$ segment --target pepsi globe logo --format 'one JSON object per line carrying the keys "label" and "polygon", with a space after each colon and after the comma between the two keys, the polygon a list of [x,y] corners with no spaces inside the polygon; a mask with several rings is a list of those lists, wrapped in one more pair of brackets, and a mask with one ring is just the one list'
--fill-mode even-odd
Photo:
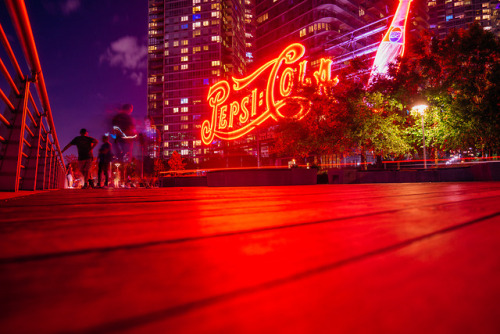
{"label": "pepsi globe logo", "polygon": [[389,36],[389,40],[392,42],[397,42],[401,39],[402,35],[402,29],[398,27],[394,27],[390,33]]}

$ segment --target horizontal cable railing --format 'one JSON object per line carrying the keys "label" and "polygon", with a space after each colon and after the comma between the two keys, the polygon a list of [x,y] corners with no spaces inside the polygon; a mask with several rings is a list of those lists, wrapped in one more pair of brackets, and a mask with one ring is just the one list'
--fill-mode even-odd
{"label": "horizontal cable railing", "polygon": [[[0,190],[8,191],[58,189],[63,187],[66,170],[55,128],[43,74],[35,42],[25,4],[23,0],[4,0],[5,6],[9,14],[13,28],[17,36],[17,41],[22,50],[22,58],[17,57],[3,27],[6,22],[0,22],[0,40],[11,67],[11,72],[2,58],[0,61],[0,73],[6,83],[5,87],[11,92],[7,92],[0,88],[0,126]],[[28,67],[24,72],[19,63],[27,63]]]}

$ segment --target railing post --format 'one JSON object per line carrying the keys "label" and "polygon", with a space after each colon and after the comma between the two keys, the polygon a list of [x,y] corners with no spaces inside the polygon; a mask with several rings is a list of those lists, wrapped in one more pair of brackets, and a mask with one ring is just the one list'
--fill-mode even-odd
{"label": "railing post", "polygon": [[52,189],[52,182],[53,164],[53,149],[52,144],[50,144],[49,149],[49,170],[47,182],[48,182],[47,187],[48,190]]}
{"label": "railing post", "polygon": [[5,151],[1,164],[0,183],[0,190],[18,191],[21,177],[21,173],[23,158],[23,152],[25,131],[27,106],[29,91],[29,82],[25,80],[22,84],[21,96],[16,96],[17,101],[13,103],[16,107],[15,111],[11,113],[11,120],[9,120],[12,126],[6,139],[8,144]]}
{"label": "railing post", "polygon": [[39,172],[40,174],[37,180],[37,190],[45,190],[46,181],[47,169],[47,158],[48,142],[48,138],[46,134],[46,139],[44,144],[42,145],[40,153],[40,160],[39,160],[42,166],[41,165],[41,169],[39,165]]}
{"label": "railing post", "polygon": [[25,164],[24,175],[20,188],[20,189],[25,190],[36,190],[37,182],[38,170],[40,153],[41,139],[41,117],[39,118],[37,117],[38,124],[37,122],[35,129],[35,137],[33,137],[30,143],[31,147],[29,151],[28,157]]}
{"label": "railing post", "polygon": [[55,189],[55,183],[57,167],[57,159],[54,149],[52,152],[52,160],[51,177],[51,189]]}

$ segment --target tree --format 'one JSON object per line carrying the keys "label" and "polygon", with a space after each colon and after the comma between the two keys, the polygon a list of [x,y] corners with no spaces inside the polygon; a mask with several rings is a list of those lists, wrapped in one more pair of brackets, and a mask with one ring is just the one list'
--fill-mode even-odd
{"label": "tree", "polygon": [[399,155],[407,152],[410,148],[404,139],[404,119],[402,115],[402,105],[394,98],[387,100],[385,96],[376,92],[366,92],[364,84],[367,80],[369,69],[368,63],[362,59],[354,59],[349,66],[338,73],[339,83],[334,86],[328,87],[322,92],[307,87],[301,88],[299,93],[311,100],[311,112],[302,120],[285,120],[280,123],[277,130],[278,134],[275,148],[278,153],[304,157],[309,155],[330,154],[350,154],[353,150],[361,154],[362,160],[366,162],[365,151],[371,151],[375,154],[382,156],[393,154]]}
{"label": "tree", "polygon": [[[398,72],[392,72],[389,80],[381,80],[371,89],[382,92],[388,99],[393,98],[397,100],[409,111],[417,98],[424,98],[429,106],[426,112],[425,125],[428,134],[426,140],[436,148],[444,150],[457,149],[473,147],[491,150],[498,150],[500,141],[499,85],[500,75],[500,42],[492,33],[483,30],[479,24],[473,24],[466,30],[452,30],[445,39],[440,40],[427,33],[411,43],[405,56],[401,61]],[[421,123],[409,120],[408,126],[413,127],[408,133],[417,133]],[[411,142],[416,136],[409,136]]]}
{"label": "tree", "polygon": [[184,161],[183,160],[180,154],[175,151],[174,151],[171,157],[168,161],[168,164],[171,170],[175,171],[184,169],[186,164],[182,162]]}

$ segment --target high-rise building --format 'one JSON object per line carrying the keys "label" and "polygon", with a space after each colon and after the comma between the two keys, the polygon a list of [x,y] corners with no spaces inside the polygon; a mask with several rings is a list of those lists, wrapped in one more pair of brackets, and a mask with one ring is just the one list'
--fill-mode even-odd
{"label": "high-rise building", "polygon": [[440,39],[447,35],[450,29],[467,28],[468,25],[475,21],[479,22],[485,30],[490,30],[498,36],[500,36],[499,17],[500,1],[496,0],[428,0],[430,19],[430,27]]}
{"label": "high-rise building", "polygon": [[[323,0],[319,1],[297,0],[259,0],[256,5],[257,29],[257,58],[268,57],[278,45],[283,46],[293,42],[299,42],[305,45],[312,58],[325,55],[340,63],[353,57],[368,54],[374,56],[379,44],[387,29],[398,4],[399,0]],[[409,30],[427,29],[427,5],[426,0],[413,0],[411,4],[410,17],[408,25]]]}
{"label": "high-rise building", "polygon": [[148,116],[152,117],[161,135],[162,157],[167,158],[175,151],[198,164],[209,148],[202,147],[200,136],[201,121],[209,111],[206,101],[209,86],[218,81],[231,75],[244,75],[248,57],[246,43],[245,29],[252,19],[252,13],[246,10],[245,2],[250,4],[252,0],[149,0],[148,81]]}

